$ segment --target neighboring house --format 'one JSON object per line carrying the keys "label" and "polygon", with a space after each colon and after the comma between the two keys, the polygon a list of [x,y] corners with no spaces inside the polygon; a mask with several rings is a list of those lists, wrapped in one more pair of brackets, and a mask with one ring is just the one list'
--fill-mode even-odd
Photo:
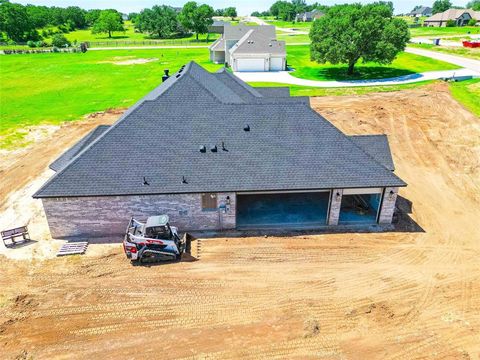
{"label": "neighboring house", "polygon": [[412,17],[421,17],[428,16],[426,17],[432,16],[432,8],[424,6],[423,6],[411,11],[408,15]]}
{"label": "neighboring house", "polygon": [[269,71],[281,71],[286,69],[286,49],[285,42],[276,40],[275,26],[250,26],[241,24],[234,27],[228,23],[224,25],[224,30],[222,36],[218,39],[209,47],[210,51],[210,61],[220,64],[225,64],[237,72],[254,71],[262,72]]}
{"label": "neighboring house", "polygon": [[480,21],[480,12],[469,9],[450,9],[440,13],[438,13],[424,20],[424,26],[429,27],[446,27],[449,20],[454,21],[456,26],[463,26],[467,25],[470,20],[473,19]]}
{"label": "neighboring house", "polygon": [[192,61],[134,105],[113,126],[96,129],[51,165],[56,173],[33,197],[41,199],[53,238],[104,238],[120,241],[131,216],[141,219],[152,215],[167,214],[180,231],[207,230],[285,228],[301,229],[312,228],[367,228],[392,222],[399,187],[407,185],[396,176],[387,138],[383,135],[347,136],[311,108],[307,97],[290,97],[288,88],[253,88],[224,69],[211,74]]}
{"label": "neighboring house", "polygon": [[317,9],[314,10],[309,12],[300,13],[296,15],[295,20],[295,21],[300,22],[311,22],[315,20],[320,18],[325,15],[323,12]]}

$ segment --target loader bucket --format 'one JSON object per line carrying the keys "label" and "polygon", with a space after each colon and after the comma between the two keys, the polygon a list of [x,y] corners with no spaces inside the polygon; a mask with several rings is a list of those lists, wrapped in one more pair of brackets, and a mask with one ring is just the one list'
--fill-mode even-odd
{"label": "loader bucket", "polygon": [[198,241],[195,237],[188,233],[185,233],[182,239],[185,244],[185,252],[182,257],[182,260],[187,261],[194,261],[198,260],[199,255],[198,252]]}

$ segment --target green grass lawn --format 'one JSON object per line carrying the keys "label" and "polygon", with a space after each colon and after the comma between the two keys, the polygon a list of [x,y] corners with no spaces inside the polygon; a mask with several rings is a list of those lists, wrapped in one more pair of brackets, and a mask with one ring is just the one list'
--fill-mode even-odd
{"label": "green grass lawn", "polygon": [[[115,43],[137,41],[145,41],[143,40],[155,41],[159,43],[165,43],[169,44],[173,42],[194,42],[196,38],[194,34],[189,34],[185,37],[172,39],[158,39],[147,34],[135,32],[134,26],[129,20],[124,23],[125,32],[114,32],[110,39],[106,33],[99,34],[92,34],[91,29],[76,30],[63,35],[71,42],[103,42],[101,43],[110,42]],[[212,41],[218,38],[219,34],[209,34],[208,39]],[[200,34],[199,40],[206,41],[208,35],[204,34]],[[45,41],[51,43],[52,38],[46,38]],[[39,31],[41,34],[42,30]]]}
{"label": "green grass lawn", "polygon": [[353,76],[347,76],[347,65],[319,64],[310,60],[309,46],[304,46],[288,46],[287,51],[288,56],[287,59],[289,66],[296,70],[291,73],[295,77],[314,80],[343,80],[366,79],[388,78],[428,71],[447,70],[460,68],[458,66],[440,61],[408,53],[400,53],[397,58],[391,65],[384,66],[373,63],[357,63],[356,72]]}
{"label": "green grass lawn", "polygon": [[[157,50],[129,50],[91,51],[84,54],[41,54],[0,56],[0,129],[0,147],[10,147],[12,140],[19,140],[26,126],[41,124],[58,124],[64,121],[76,120],[87,114],[112,108],[127,108],[159,84],[164,70],[168,68],[172,73],[182,65],[193,59],[211,71],[218,69],[220,65],[210,64],[208,51],[204,49],[159,49]],[[126,65],[117,65],[112,62],[136,59],[157,59],[146,64]]]}
{"label": "green grass lawn", "polygon": [[411,35],[413,37],[418,37],[429,36],[434,37],[449,36],[462,35],[470,33],[473,34],[480,34],[480,27],[472,27],[466,26],[464,27],[422,27],[414,28],[410,29]]}
{"label": "green grass lawn", "polygon": [[290,92],[292,96],[305,96],[309,97],[314,96],[333,96],[356,95],[360,95],[377,92],[389,92],[419,88],[427,85],[433,83],[433,81],[425,81],[416,83],[399,85],[383,86],[360,87],[340,88],[324,88],[290,85],[279,83],[257,82],[251,82],[250,85],[256,87],[290,87]]}
{"label": "green grass lawn", "polygon": [[441,52],[449,54],[461,56],[470,58],[480,60],[480,48],[476,48],[454,47],[447,47],[437,46],[430,44],[409,44],[409,47],[421,48],[423,49]]}
{"label": "green grass lawn", "polygon": [[287,45],[290,44],[308,44],[311,42],[308,34],[293,35],[282,32],[277,32],[277,39],[285,41]]}
{"label": "green grass lawn", "polygon": [[453,97],[473,113],[480,118],[480,79],[475,79],[466,81],[453,83],[452,82],[449,86],[451,92]]}
{"label": "green grass lawn", "polygon": [[265,20],[269,25],[273,25],[277,27],[286,28],[293,28],[303,30],[308,32],[312,25],[312,22],[292,22],[277,20]]}

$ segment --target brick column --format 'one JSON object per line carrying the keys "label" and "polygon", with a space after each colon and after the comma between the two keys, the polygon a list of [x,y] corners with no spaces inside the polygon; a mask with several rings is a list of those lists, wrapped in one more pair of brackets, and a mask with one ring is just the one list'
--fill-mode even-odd
{"label": "brick column", "polygon": [[340,211],[343,192],[343,189],[333,189],[331,194],[330,205],[330,206],[327,225],[338,225]]}
{"label": "brick column", "polygon": [[391,224],[395,208],[396,201],[398,194],[398,187],[387,187],[385,189],[382,203],[380,211],[379,224]]}

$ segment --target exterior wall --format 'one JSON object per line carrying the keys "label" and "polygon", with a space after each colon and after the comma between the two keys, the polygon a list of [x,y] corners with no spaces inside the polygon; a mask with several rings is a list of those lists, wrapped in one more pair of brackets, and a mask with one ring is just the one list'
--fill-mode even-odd
{"label": "exterior wall", "polygon": [[220,64],[226,63],[225,62],[225,52],[223,51],[210,51],[210,60],[215,63]]}
{"label": "exterior wall", "polygon": [[[399,189],[396,187],[387,187],[384,191],[383,199],[380,211],[378,222],[380,224],[391,224],[394,212]],[[393,191],[392,196],[389,192]]]}
{"label": "exterior wall", "polygon": [[333,226],[338,225],[339,218],[343,192],[343,189],[333,189],[331,193],[330,206],[327,223],[328,225]]}
{"label": "exterior wall", "polygon": [[[133,216],[139,220],[143,220],[152,215],[167,214],[170,218],[171,224],[177,227],[182,231],[203,230],[235,229],[235,206],[236,198],[234,193],[217,193],[218,206],[226,206],[215,211],[203,211],[201,206],[201,194],[185,194],[97,197],[68,198],[42,199],[43,204],[52,237],[57,238],[68,238],[77,237],[92,238],[97,237],[108,238],[114,241],[121,241],[129,220]],[[230,199],[230,205],[225,204],[228,195]]]}

